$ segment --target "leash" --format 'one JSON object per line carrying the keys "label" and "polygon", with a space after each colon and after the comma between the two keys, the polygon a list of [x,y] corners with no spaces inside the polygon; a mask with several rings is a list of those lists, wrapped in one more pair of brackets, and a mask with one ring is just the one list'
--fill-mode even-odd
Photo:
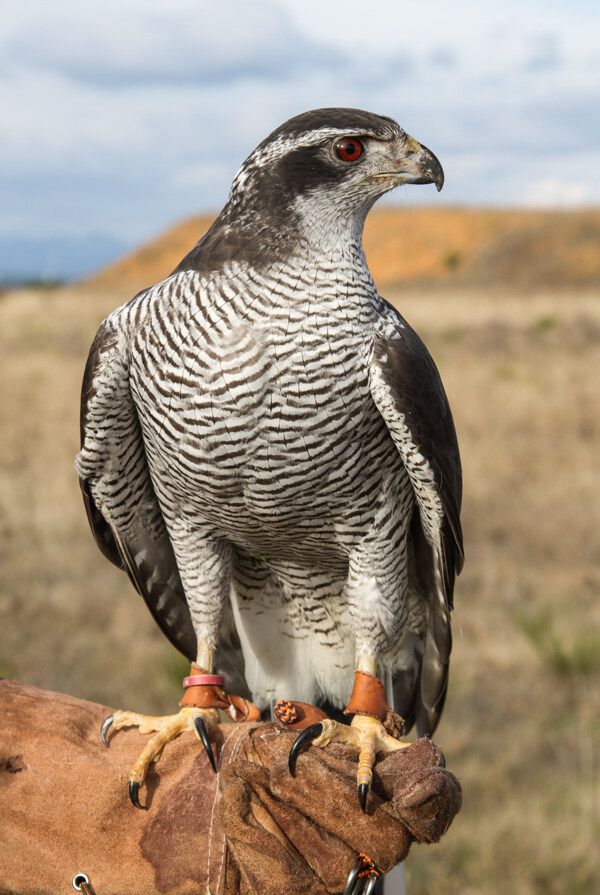
{"label": "leash", "polygon": [[75,874],[72,881],[73,888],[78,892],[82,892],[86,895],[95,895],[90,885],[88,876],[84,873],[80,872]]}

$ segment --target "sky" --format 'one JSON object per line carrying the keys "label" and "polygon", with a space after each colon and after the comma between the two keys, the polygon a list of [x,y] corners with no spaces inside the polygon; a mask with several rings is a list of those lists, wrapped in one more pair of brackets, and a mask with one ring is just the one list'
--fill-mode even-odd
{"label": "sky", "polygon": [[390,201],[400,204],[481,205],[571,209],[600,204],[600,4],[586,0],[424,0],[408,3],[396,0],[107,0],[3,0],[0,35],[0,275],[77,276],[153,236],[185,217],[222,207],[235,172],[254,146],[284,120],[307,109],[335,105],[362,108],[394,117],[407,132],[431,148],[443,163],[447,183],[439,196],[433,186],[395,190]]}

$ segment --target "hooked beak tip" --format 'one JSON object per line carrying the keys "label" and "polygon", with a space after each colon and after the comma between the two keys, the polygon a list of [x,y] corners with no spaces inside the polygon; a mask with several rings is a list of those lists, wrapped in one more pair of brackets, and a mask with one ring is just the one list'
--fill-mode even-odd
{"label": "hooked beak tip", "polygon": [[416,144],[419,146],[418,163],[421,171],[425,179],[425,182],[434,183],[438,192],[441,191],[444,184],[444,172],[442,166],[437,157],[430,149],[422,144]]}

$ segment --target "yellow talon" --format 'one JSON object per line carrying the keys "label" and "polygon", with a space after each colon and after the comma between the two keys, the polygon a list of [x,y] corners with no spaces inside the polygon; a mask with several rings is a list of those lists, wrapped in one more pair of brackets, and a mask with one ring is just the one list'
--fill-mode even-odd
{"label": "yellow talon", "polygon": [[110,726],[117,730],[125,727],[136,726],[142,734],[155,733],[147,743],[131,769],[129,776],[129,789],[132,802],[137,807],[142,807],[139,802],[139,788],[143,782],[150,764],[159,760],[165,746],[184,732],[191,731],[202,741],[211,763],[215,768],[214,759],[205,729],[218,725],[219,719],[218,709],[201,709],[193,707],[183,707],[177,715],[157,717],[143,715],[128,711],[116,711],[103,726],[104,735]]}
{"label": "yellow talon", "polygon": [[375,763],[377,753],[395,751],[406,748],[411,744],[402,742],[389,735],[379,720],[371,715],[355,714],[350,725],[346,725],[327,719],[322,721],[323,732],[313,740],[313,745],[323,747],[333,742],[351,745],[359,748],[357,779],[360,807],[365,810],[368,791],[372,781],[372,770]]}

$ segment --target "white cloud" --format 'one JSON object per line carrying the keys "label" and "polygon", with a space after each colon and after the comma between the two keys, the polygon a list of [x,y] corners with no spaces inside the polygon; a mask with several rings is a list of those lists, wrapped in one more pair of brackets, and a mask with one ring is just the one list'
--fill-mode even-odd
{"label": "white cloud", "polygon": [[598,193],[594,196],[589,184],[584,182],[570,182],[557,178],[546,178],[532,182],[525,190],[520,200],[520,204],[527,207],[540,208],[575,208],[598,200]]}
{"label": "white cloud", "polygon": [[442,195],[426,190],[395,192],[395,201],[510,204],[537,203],[573,205],[600,201],[596,174],[600,161],[599,125],[600,57],[596,49],[600,10],[581,0],[564,5],[545,0],[504,0],[503,4],[483,4],[478,0],[424,0],[416,7],[389,0],[347,0],[343,5],[316,0],[225,0],[170,0],[169,4],[140,0],[53,0],[9,2],[0,23],[0,187],[5,197],[0,208],[0,229],[77,233],[104,230],[137,242],[182,216],[222,205],[234,173],[255,144],[285,119],[306,109],[330,105],[357,106],[390,115],[438,155],[448,174]]}
{"label": "white cloud", "polygon": [[294,25],[284,9],[271,2],[248,3],[241,0],[178,3],[141,5],[130,0],[105,0],[105,2],[69,4],[67,26],[57,27],[56,3],[39,7],[35,16],[16,27],[5,42],[4,57],[7,64],[54,72],[73,80],[111,88],[143,84],[212,84],[249,78],[272,78],[286,76],[307,62],[312,65],[331,64],[337,54],[303,35]]}

